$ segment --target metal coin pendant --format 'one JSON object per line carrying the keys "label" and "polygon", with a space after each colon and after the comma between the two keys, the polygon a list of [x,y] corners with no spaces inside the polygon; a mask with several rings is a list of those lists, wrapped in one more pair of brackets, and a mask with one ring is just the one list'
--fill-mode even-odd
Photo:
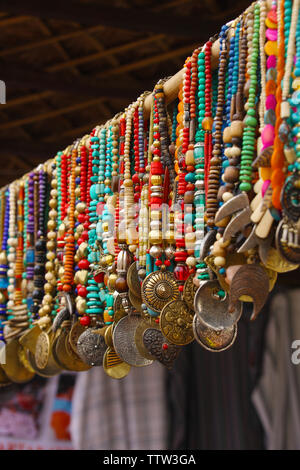
{"label": "metal coin pendant", "polygon": [[149,351],[145,345],[143,340],[143,336],[145,331],[150,328],[159,330],[159,326],[155,318],[151,317],[149,318],[142,318],[142,319],[136,329],[135,334],[135,343],[140,354],[147,359],[151,360],[155,360],[156,359]]}
{"label": "metal coin pendant", "polygon": [[153,361],[145,358],[140,354],[137,348],[135,341],[135,333],[137,328],[142,320],[140,315],[130,314],[119,321],[116,325],[113,332],[113,340],[114,348],[118,356],[124,361],[128,364],[135,367],[140,367],[150,365]]}
{"label": "metal coin pendant", "polygon": [[22,348],[17,339],[13,339],[13,340],[6,344],[6,363],[1,365],[7,377],[13,382],[18,383],[25,383],[29,381],[34,377],[34,373],[33,373],[26,369],[22,363],[19,358],[19,349]]}
{"label": "metal coin pendant", "polygon": [[192,327],[193,317],[193,312],[189,308],[186,303],[182,300],[175,300],[168,303],[163,309],[160,316],[160,328],[163,334],[170,343],[180,345],[185,345],[191,343],[194,339],[193,331]]}
{"label": "metal coin pendant", "polygon": [[131,366],[125,362],[121,360],[121,359],[116,353],[114,349],[109,347],[104,354],[103,361],[103,368],[106,374],[112,378],[121,379],[127,376],[131,368]]}
{"label": "metal coin pendant", "polygon": [[65,336],[66,332],[64,331],[60,331],[58,330],[54,339],[52,347],[52,353],[55,363],[64,370],[70,370],[64,362],[65,350]]}
{"label": "metal coin pendant", "polygon": [[130,266],[127,273],[127,283],[131,292],[132,292],[134,296],[140,298],[141,296],[141,287],[139,277],[138,278],[137,263],[135,262],[130,265]]}
{"label": "metal coin pendant", "polygon": [[50,356],[48,363],[46,367],[42,369],[39,369],[36,363],[35,359],[35,355],[28,349],[27,348],[26,353],[28,362],[37,375],[48,378],[48,377],[52,377],[60,373],[61,373],[62,369],[54,360],[52,354]]}
{"label": "metal coin pendant", "polygon": [[281,255],[290,263],[297,265],[300,265],[300,247],[298,243],[298,229],[297,225],[293,225],[284,219],[278,224],[275,237],[276,239],[276,246]]}
{"label": "metal coin pendant", "polygon": [[231,327],[220,330],[215,330],[206,326],[200,319],[196,313],[193,320],[193,328],[194,336],[197,342],[204,348],[212,352],[220,352],[224,351],[232,346],[236,338],[237,334],[237,324],[235,324]]}
{"label": "metal coin pendant", "polygon": [[146,349],[150,355],[161,363],[168,368],[172,367],[174,362],[178,356],[182,348],[177,345],[169,343],[160,330],[156,328],[147,328],[143,334],[143,343]]}
{"label": "metal coin pendant", "polygon": [[79,337],[77,343],[77,353],[83,362],[91,366],[103,366],[103,357],[105,352],[107,348],[105,341],[102,335],[93,332],[93,328],[87,328]]}
{"label": "metal coin pendant", "polygon": [[160,312],[164,308],[166,304],[179,298],[180,298],[180,292],[178,288],[178,285],[174,276],[171,272],[165,271],[160,270],[152,273],[147,276],[143,282],[142,287],[142,299],[145,304],[152,310],[156,312]]}
{"label": "metal coin pendant", "polygon": [[114,316],[113,318],[115,323],[116,323],[122,318],[127,315],[127,313],[124,308],[122,303],[122,299],[120,295],[118,295],[115,297],[114,304]]}
{"label": "metal coin pendant", "polygon": [[37,340],[42,331],[39,326],[39,325],[35,324],[32,328],[28,330],[19,338],[19,342],[23,347],[29,349],[34,355]]}
{"label": "metal coin pendant", "polygon": [[68,366],[70,370],[79,372],[88,370],[92,367],[91,366],[82,361],[78,355],[78,354],[74,352],[70,345],[69,337],[68,333],[65,338],[65,347],[66,355],[64,361]]}
{"label": "metal coin pendant", "polygon": [[186,303],[191,310],[194,310],[194,299],[197,289],[197,288],[193,281],[195,275],[193,272],[187,279],[185,282],[184,287],[183,294],[183,298]]}
{"label": "metal coin pendant", "polygon": [[232,327],[240,318],[242,313],[242,302],[237,303],[233,312],[229,313],[228,309],[229,303],[228,297],[226,293],[224,298],[220,298],[218,295],[218,291],[220,291],[220,286],[217,280],[212,281],[208,281],[204,283],[198,288],[194,301],[194,309],[197,315],[207,327],[212,328],[217,330],[220,329]]}
{"label": "metal coin pendant", "polygon": [[77,343],[80,336],[85,330],[88,327],[81,325],[79,321],[77,321],[71,328],[70,332],[69,333],[68,338],[70,346],[75,353],[78,354],[77,349]]}
{"label": "metal coin pendant", "polygon": [[140,297],[136,297],[131,291],[129,291],[128,295],[130,302],[135,309],[140,313],[142,312],[142,309],[141,304],[142,306],[142,301]]}
{"label": "metal coin pendant", "polygon": [[35,353],[35,361],[39,369],[42,369],[46,367],[49,358],[50,352],[50,340],[48,335],[46,332],[42,331],[38,337],[36,342]]}

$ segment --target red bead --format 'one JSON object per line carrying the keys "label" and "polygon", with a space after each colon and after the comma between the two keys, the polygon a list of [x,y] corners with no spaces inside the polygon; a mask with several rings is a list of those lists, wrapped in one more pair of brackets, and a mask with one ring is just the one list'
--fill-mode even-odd
{"label": "red bead", "polygon": [[180,292],[182,292],[184,288],[184,285],[179,285],[178,288]]}
{"label": "red bead", "polygon": [[86,230],[82,232],[81,237],[82,239],[86,241],[87,239],[88,241],[88,230],[87,232]]}
{"label": "red bead", "polygon": [[94,275],[94,280],[98,283],[102,283],[104,280],[105,273],[103,272],[101,272]]}
{"label": "red bead", "polygon": [[87,290],[85,286],[81,286],[78,288],[77,286],[77,291],[79,296],[84,297],[86,297],[87,293]]}
{"label": "red bead", "polygon": [[187,265],[177,265],[174,270],[174,274],[175,278],[179,281],[184,281],[188,278],[189,274],[189,270]]}
{"label": "red bead", "polygon": [[78,216],[78,221],[81,223],[85,222],[86,217],[85,214],[81,213],[79,213]]}
{"label": "red bead", "polygon": [[155,261],[155,265],[157,266],[161,266],[162,265],[162,261],[158,259]]}
{"label": "red bead", "polygon": [[78,265],[79,269],[83,269],[84,270],[88,269],[90,264],[88,260],[86,259],[81,259],[78,263]]}
{"label": "red bead", "polygon": [[81,325],[84,326],[89,326],[91,321],[90,317],[88,316],[84,316],[79,319],[81,320],[79,320]]}
{"label": "red bead", "polygon": [[167,345],[169,344],[165,343],[162,345],[163,350],[167,350],[169,346]]}
{"label": "red bead", "polygon": [[167,259],[164,261],[164,265],[168,267],[169,266],[171,265],[171,261]]}
{"label": "red bead", "polygon": [[139,178],[138,174],[135,173],[132,177],[132,180],[134,184],[140,183],[139,182]]}

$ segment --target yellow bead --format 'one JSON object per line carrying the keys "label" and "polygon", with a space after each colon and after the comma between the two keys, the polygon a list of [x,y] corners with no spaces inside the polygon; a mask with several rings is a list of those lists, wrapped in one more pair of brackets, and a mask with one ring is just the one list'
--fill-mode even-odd
{"label": "yellow bead", "polygon": [[267,41],[265,45],[265,53],[270,56],[271,55],[278,55],[278,52],[277,41]]}

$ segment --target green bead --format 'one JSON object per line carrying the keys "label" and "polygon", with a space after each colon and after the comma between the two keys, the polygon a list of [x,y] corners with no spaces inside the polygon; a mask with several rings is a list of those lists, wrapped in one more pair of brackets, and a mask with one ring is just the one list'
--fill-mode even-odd
{"label": "green bead", "polygon": [[239,187],[240,190],[243,191],[248,192],[252,189],[252,185],[250,183],[246,182],[242,182]]}

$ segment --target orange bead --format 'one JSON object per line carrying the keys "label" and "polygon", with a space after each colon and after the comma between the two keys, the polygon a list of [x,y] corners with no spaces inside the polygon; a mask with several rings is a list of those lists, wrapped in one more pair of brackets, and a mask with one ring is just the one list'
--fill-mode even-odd
{"label": "orange bead", "polygon": [[270,167],[261,167],[259,170],[261,178],[265,181],[268,180],[272,179],[271,178],[272,171]]}
{"label": "orange bead", "polygon": [[273,189],[272,198],[272,203],[275,208],[279,210],[281,209],[280,197],[281,193],[281,186],[278,186]]}
{"label": "orange bead", "polygon": [[213,122],[213,118],[211,117],[205,117],[202,121],[202,126],[203,130],[208,131],[212,130]]}
{"label": "orange bead", "polygon": [[272,188],[276,188],[278,186],[282,186],[284,182],[285,178],[285,174],[283,172],[281,168],[276,168],[273,172],[271,178],[271,182]]}
{"label": "orange bead", "polygon": [[281,148],[276,148],[276,145],[273,154],[271,158],[271,165],[273,170],[277,168],[279,168],[279,169],[283,167],[285,159],[284,154]]}
{"label": "orange bead", "polygon": [[274,80],[268,80],[266,84],[266,94],[267,96],[271,94],[275,95],[276,91],[276,84]]}

